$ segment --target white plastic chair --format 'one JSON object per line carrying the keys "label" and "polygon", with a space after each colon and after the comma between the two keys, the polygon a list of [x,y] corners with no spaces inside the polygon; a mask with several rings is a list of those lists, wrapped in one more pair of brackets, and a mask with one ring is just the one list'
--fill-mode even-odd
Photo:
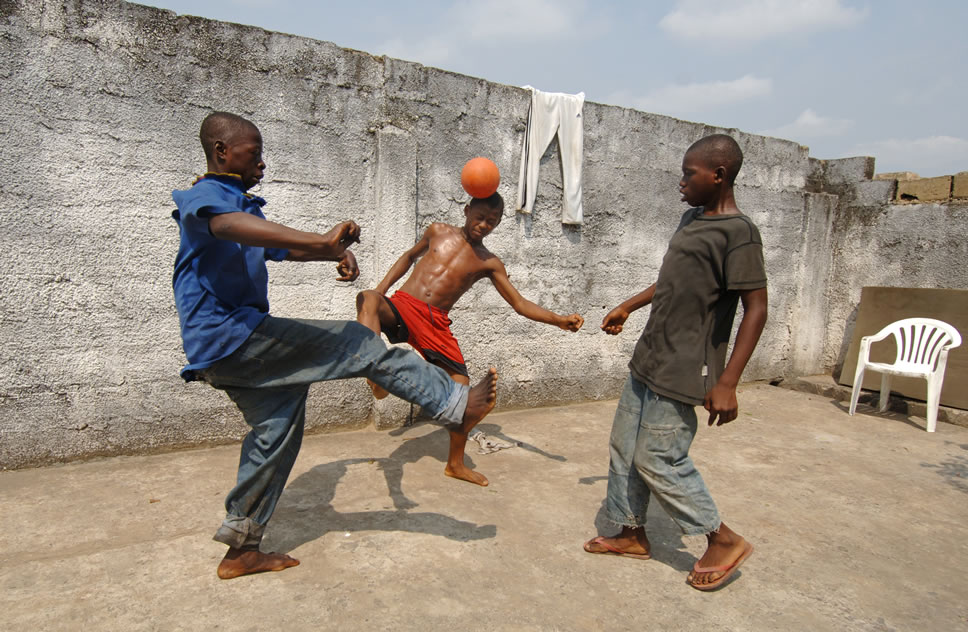
{"label": "white plastic chair", "polygon": [[[861,338],[859,355],[853,384],[849,414],[854,416],[866,368],[882,373],[879,401],[879,412],[887,409],[892,375],[927,379],[927,432],[935,432],[940,397],[948,353],[950,349],[960,346],[962,339],[957,329],[942,321],[925,318],[909,318],[897,321],[885,327],[875,335]],[[883,340],[889,335],[894,335],[898,353],[893,364],[870,362],[869,357],[871,343]]]}

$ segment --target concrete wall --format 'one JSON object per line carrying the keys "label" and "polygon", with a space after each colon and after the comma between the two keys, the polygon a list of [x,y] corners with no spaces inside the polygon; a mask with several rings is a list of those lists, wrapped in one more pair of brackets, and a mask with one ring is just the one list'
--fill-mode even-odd
{"label": "concrete wall", "polygon": [[[0,467],[18,467],[101,454],[119,454],[230,440],[246,431],[227,398],[203,384],[183,384],[177,374],[184,361],[169,284],[178,231],[171,217],[170,190],[187,187],[206,166],[197,139],[198,123],[212,109],[232,110],[257,122],[265,137],[268,174],[257,193],[267,198],[269,218],[302,229],[321,230],[350,217],[362,225],[363,243],[355,248],[363,273],[355,284],[338,284],[331,264],[270,263],[272,313],[292,317],[353,318],[355,293],[374,286],[392,263],[432,221],[463,222],[459,169],[468,158],[484,154],[496,160],[504,177],[500,191],[509,202],[504,221],[487,240],[525,296],[555,311],[583,313],[587,327],[575,335],[518,317],[485,281],[471,290],[451,314],[473,377],[493,363],[501,373],[499,407],[520,407],[615,397],[625,376],[627,361],[649,310],[634,314],[623,336],[607,337],[597,328],[608,308],[654,281],[666,244],[683,209],[676,189],[682,153],[694,140],[721,129],[619,107],[585,104],[584,227],[564,226],[560,221],[561,174],[555,145],[544,156],[535,213],[514,213],[519,154],[529,97],[522,89],[292,36],[109,0],[0,1],[0,45],[4,102],[0,115],[6,174],[0,186],[0,233],[9,255],[3,273],[0,344]],[[738,203],[762,228],[770,282],[770,321],[745,376],[748,380],[807,374],[835,369],[848,342],[853,313],[863,284],[968,288],[967,208],[954,205],[894,205],[892,182],[872,182],[873,160],[817,161],[795,143],[731,130],[747,153],[737,190]],[[410,407],[390,398],[376,405],[361,380],[315,386],[307,415],[310,430],[401,424]]]}

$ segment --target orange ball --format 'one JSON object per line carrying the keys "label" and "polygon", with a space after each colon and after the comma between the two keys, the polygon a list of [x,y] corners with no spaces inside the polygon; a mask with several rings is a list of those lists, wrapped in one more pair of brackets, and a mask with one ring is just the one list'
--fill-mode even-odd
{"label": "orange ball", "polygon": [[475,157],[468,161],[463,168],[461,174],[461,183],[465,191],[473,198],[488,198],[496,192],[500,183],[500,173],[495,163],[486,157]]}

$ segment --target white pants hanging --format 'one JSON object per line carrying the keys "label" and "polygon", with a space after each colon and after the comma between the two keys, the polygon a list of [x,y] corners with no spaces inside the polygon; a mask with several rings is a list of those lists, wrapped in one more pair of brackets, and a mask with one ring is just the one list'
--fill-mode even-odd
{"label": "white pants hanging", "polygon": [[563,184],[562,224],[583,224],[582,197],[582,181],[583,137],[582,113],[584,92],[573,95],[561,93],[545,93],[525,85],[531,91],[532,95],[522,152],[517,205],[519,210],[526,213],[532,212],[536,196],[540,159],[557,133],[562,164]]}

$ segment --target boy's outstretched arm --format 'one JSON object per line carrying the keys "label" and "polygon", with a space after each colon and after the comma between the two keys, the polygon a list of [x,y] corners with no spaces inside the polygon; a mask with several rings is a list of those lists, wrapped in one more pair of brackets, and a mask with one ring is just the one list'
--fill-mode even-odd
{"label": "boy's outstretched arm", "polygon": [[704,408],[710,413],[707,425],[720,425],[731,422],[738,416],[738,405],[736,395],[736,388],[743,371],[754,350],[767,320],[767,292],[766,287],[752,290],[740,291],[744,312],[729,360],[717,383],[704,397]]}
{"label": "boy's outstretched arm", "polygon": [[584,320],[579,314],[560,315],[544,308],[524,298],[510,282],[504,264],[495,258],[495,264],[490,273],[490,277],[495,287],[504,300],[509,303],[518,314],[535,321],[557,326],[564,330],[576,332],[582,327]]}
{"label": "boy's outstretched arm", "polygon": [[433,228],[433,224],[417,242],[414,246],[405,252],[390,268],[381,282],[376,286],[375,290],[385,295],[389,290],[399,279],[403,277],[415,262],[418,259],[426,253],[429,247],[429,239],[428,234]]}
{"label": "boy's outstretched arm", "polygon": [[353,243],[359,241],[360,227],[353,221],[342,222],[324,234],[301,231],[242,212],[216,214],[209,219],[209,229],[214,237],[247,245],[270,248],[284,248],[290,250],[287,259],[295,261],[338,261],[339,280],[352,281],[358,277],[359,271],[354,255],[347,248]]}
{"label": "boy's outstretched arm", "polygon": [[611,335],[616,335],[622,331],[624,323],[632,312],[651,303],[655,292],[655,284],[653,284],[645,290],[635,296],[631,297],[610,311],[605,317],[601,326],[602,330]]}

